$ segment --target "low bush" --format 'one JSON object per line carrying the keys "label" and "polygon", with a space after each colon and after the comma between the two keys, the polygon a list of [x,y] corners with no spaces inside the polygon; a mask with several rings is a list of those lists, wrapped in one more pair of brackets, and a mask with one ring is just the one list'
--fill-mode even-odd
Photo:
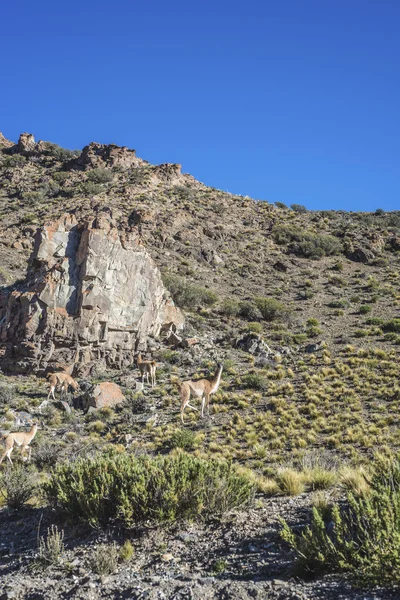
{"label": "low bush", "polygon": [[48,528],[46,537],[41,537],[39,541],[39,559],[42,564],[49,565],[57,564],[65,551],[64,542],[64,532],[58,530],[57,526],[53,525],[49,528]]}
{"label": "low bush", "polygon": [[203,460],[181,452],[175,455],[153,457],[147,456],[119,455],[101,456],[56,466],[51,478],[43,487],[50,504],[69,517],[81,519],[94,526],[103,525],[114,520],[119,520],[126,526],[130,526],[148,521],[159,522],[168,522],[183,518],[192,518],[218,514],[247,502],[251,499],[255,484],[243,475],[238,473],[230,463],[213,460]]}
{"label": "low bush", "polygon": [[241,380],[244,387],[247,388],[262,391],[266,390],[268,386],[268,382],[265,377],[259,374],[255,373],[250,373],[243,376]]}
{"label": "low bush", "polygon": [[103,168],[96,168],[90,171],[89,171],[87,176],[89,181],[94,182],[92,183],[100,184],[109,182],[113,180],[113,174],[110,170]]}
{"label": "low bush", "polygon": [[180,448],[186,450],[190,450],[194,449],[196,443],[196,439],[195,433],[188,429],[181,429],[173,433],[169,441],[168,445],[173,448]]}
{"label": "low bush", "polygon": [[1,494],[4,496],[7,506],[14,509],[20,509],[26,501],[32,497],[36,488],[36,484],[34,474],[29,470],[19,465],[14,464],[11,468],[6,470],[0,477]]}
{"label": "low bush", "polygon": [[349,492],[346,505],[335,504],[332,508],[330,522],[326,524],[320,511],[314,505],[311,525],[307,527],[298,535],[283,521],[282,537],[296,551],[298,564],[300,568],[314,574],[327,572],[348,571],[353,572],[361,579],[370,583],[400,583],[400,458],[392,461],[380,459],[376,465],[370,479],[371,492],[358,497]]}
{"label": "low bush", "polygon": [[183,308],[193,308],[199,305],[202,306],[213,306],[218,300],[217,294],[211,290],[189,282],[185,278],[172,274],[164,274],[163,277],[164,284],[171,294],[177,305]]}
{"label": "low bush", "polygon": [[233,299],[229,298],[225,298],[221,304],[220,309],[221,314],[228,316],[238,316],[240,309],[239,302]]}
{"label": "low bush", "polygon": [[267,321],[272,321],[278,318],[284,317],[288,312],[288,308],[281,302],[271,297],[259,297],[255,299],[255,303],[257,307],[261,313],[263,318]]}
{"label": "low bush", "polygon": [[243,318],[253,322],[255,322],[263,318],[260,311],[254,303],[250,301],[240,301],[239,304],[239,315]]}
{"label": "low bush", "polygon": [[119,550],[117,545],[115,542],[111,544],[99,544],[94,550],[90,561],[90,565],[93,572],[99,575],[107,576],[115,572],[118,566]]}
{"label": "low bush", "polygon": [[385,323],[382,327],[383,331],[388,332],[400,332],[400,320],[399,318],[395,318]]}
{"label": "low bush", "polygon": [[327,256],[340,254],[343,250],[342,245],[338,238],[331,235],[314,233],[306,230],[298,226],[288,225],[278,225],[273,230],[273,237],[278,244],[287,246],[289,252],[305,258],[318,259]]}

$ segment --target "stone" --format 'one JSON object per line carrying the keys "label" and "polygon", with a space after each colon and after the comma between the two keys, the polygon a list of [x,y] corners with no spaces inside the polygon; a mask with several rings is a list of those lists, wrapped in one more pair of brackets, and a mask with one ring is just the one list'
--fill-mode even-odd
{"label": "stone", "polygon": [[70,162],[71,167],[80,168],[86,170],[95,168],[116,167],[128,168],[133,167],[139,167],[148,163],[136,156],[136,151],[125,147],[121,147],[114,144],[103,144],[92,142],[84,147],[79,157]]}
{"label": "stone", "polygon": [[84,410],[87,410],[91,407],[97,410],[106,407],[113,408],[125,400],[120,387],[116,384],[112,382],[103,382],[96,385],[81,399],[81,405]]}
{"label": "stone", "polygon": [[35,247],[26,280],[12,290],[4,288],[0,291],[0,367],[9,372],[22,373],[32,372],[44,374],[49,371],[72,369],[75,363],[80,365],[80,374],[87,375],[96,367],[124,368],[132,364],[134,352],[146,349],[148,336],[158,337],[164,323],[174,323],[177,329],[183,326],[184,318],[165,288],[159,271],[135,230],[119,230],[108,211],[98,211],[94,217],[78,222],[73,215],[68,214],[38,230],[35,240]]}
{"label": "stone", "polygon": [[236,348],[239,348],[254,355],[262,355],[267,357],[271,352],[271,350],[264,340],[261,337],[261,336],[255,333],[246,333],[240,338],[236,340],[234,344]]}
{"label": "stone", "polygon": [[356,247],[352,252],[347,255],[349,259],[355,262],[360,262],[366,264],[368,263],[375,258],[375,253],[371,250],[367,248],[360,247]]}

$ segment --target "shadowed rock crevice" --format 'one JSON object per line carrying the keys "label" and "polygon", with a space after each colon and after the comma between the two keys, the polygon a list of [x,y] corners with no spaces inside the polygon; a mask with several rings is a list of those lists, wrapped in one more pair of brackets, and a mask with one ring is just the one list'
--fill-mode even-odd
{"label": "shadowed rock crevice", "polygon": [[0,338],[1,348],[0,365],[6,370],[12,372],[42,372],[80,363],[87,373],[94,364],[120,368],[132,363],[134,349],[146,347],[147,336],[158,336],[163,324],[172,321],[179,327],[183,325],[183,317],[173,303],[163,285],[160,274],[151,257],[134,231],[123,231],[117,228],[109,213],[103,212],[92,218],[78,223],[74,215],[65,215],[57,221],[45,226],[37,232],[34,252],[26,281],[17,289],[4,291],[0,297]]}

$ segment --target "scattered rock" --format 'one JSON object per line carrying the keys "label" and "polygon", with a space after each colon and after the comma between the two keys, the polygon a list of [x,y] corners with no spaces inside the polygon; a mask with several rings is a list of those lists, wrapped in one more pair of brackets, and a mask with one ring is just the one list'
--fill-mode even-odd
{"label": "scattered rock", "polygon": [[81,399],[83,409],[87,410],[91,407],[98,409],[106,407],[112,408],[124,401],[124,397],[120,387],[116,384],[112,382],[103,382],[98,384]]}

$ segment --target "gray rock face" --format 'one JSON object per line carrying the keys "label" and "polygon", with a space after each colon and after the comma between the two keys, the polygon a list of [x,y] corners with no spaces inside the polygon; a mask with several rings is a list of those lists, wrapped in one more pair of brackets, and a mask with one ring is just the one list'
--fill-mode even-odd
{"label": "gray rock face", "polygon": [[87,366],[80,371],[87,373],[94,364],[121,368],[133,363],[133,352],[137,349],[145,349],[147,336],[158,336],[163,324],[173,322],[179,329],[183,324],[183,316],[173,303],[163,285],[159,271],[135,232],[118,229],[108,214],[103,212],[93,219],[78,223],[73,215],[65,215],[59,220],[44,227],[37,233],[32,263],[27,279],[19,290],[0,293],[0,364],[4,369],[14,372],[41,372],[63,368],[74,363]]}

